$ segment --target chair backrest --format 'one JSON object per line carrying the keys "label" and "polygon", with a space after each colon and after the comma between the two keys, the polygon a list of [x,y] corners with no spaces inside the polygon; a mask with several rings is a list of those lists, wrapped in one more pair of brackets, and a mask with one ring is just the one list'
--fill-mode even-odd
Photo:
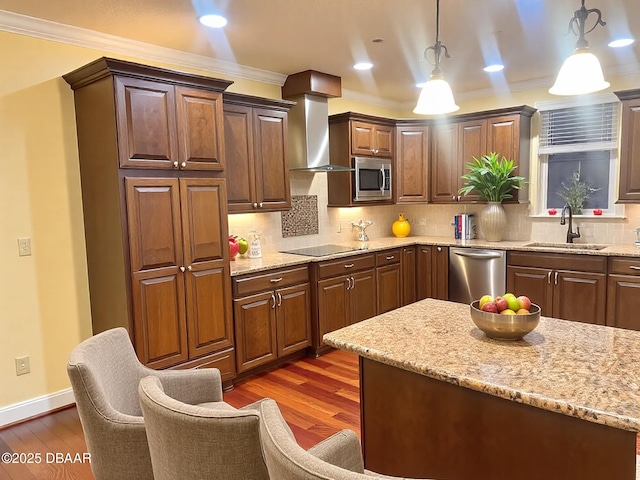
{"label": "chair backrest", "polygon": [[364,474],[354,472],[335,466],[316,457],[300,447],[283,417],[275,401],[269,399],[260,403],[260,413],[262,418],[261,427],[261,435],[265,460],[271,477],[280,480],[361,480],[377,478]]}
{"label": "chair backrest", "polygon": [[212,409],[183,403],[166,395],[158,378],[151,376],[141,380],[138,390],[145,423],[155,480],[197,480],[201,479],[232,480],[268,480],[269,476],[263,459],[260,438],[260,416],[257,410]]}
{"label": "chair backrest", "polygon": [[145,373],[144,367],[139,363],[126,330],[121,327],[103,332],[84,341],[73,350],[69,357],[67,369],[88,448],[92,458],[91,467],[97,480],[153,479],[150,459],[141,411],[137,394],[137,387],[140,379]]}

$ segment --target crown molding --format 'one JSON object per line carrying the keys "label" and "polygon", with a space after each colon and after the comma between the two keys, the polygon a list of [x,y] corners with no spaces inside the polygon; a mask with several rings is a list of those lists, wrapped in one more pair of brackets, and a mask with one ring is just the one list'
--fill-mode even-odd
{"label": "crown molding", "polygon": [[237,64],[204,56],[119,37],[78,27],[63,24],[6,11],[0,9],[0,31],[8,32],[60,43],[99,50],[149,60],[168,63],[182,67],[192,68],[218,74],[224,74],[244,79],[282,86],[286,79],[286,75]]}
{"label": "crown molding", "polygon": [[386,99],[369,94],[343,88],[341,97],[346,100],[353,101],[370,105],[393,109],[401,109],[403,105],[402,103]]}

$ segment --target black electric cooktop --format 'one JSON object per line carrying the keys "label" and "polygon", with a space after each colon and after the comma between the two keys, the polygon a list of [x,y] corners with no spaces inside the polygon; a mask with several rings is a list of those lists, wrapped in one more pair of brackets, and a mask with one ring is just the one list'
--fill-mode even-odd
{"label": "black electric cooktop", "polygon": [[326,256],[338,253],[342,253],[346,252],[359,250],[358,248],[352,247],[328,244],[329,245],[323,245],[292,250],[283,251],[280,253],[285,253],[318,257]]}

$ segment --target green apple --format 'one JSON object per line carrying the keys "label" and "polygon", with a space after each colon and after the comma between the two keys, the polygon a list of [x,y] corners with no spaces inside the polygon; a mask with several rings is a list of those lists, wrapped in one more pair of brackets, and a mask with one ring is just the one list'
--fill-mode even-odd
{"label": "green apple", "polygon": [[507,299],[508,308],[515,312],[516,311],[521,308],[520,307],[520,303],[514,295],[510,293],[507,293],[503,296],[506,301]]}
{"label": "green apple", "polygon": [[239,254],[245,254],[248,250],[248,241],[244,238],[240,237],[239,239],[238,237],[239,250]]}
{"label": "green apple", "polygon": [[492,296],[490,295],[485,295],[481,297],[479,301],[479,309],[483,309],[482,308],[486,303],[493,302],[494,300]]}

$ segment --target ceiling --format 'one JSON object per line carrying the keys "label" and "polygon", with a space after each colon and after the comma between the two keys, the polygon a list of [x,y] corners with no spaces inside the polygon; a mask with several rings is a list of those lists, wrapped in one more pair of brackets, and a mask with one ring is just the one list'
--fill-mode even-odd
{"label": "ceiling", "polygon": [[[285,75],[309,69],[313,69],[342,77],[344,89],[404,104],[416,101],[419,92],[415,84],[428,78],[433,66],[421,61],[424,49],[435,42],[435,0],[58,0],[46,2],[41,0],[0,0],[0,9],[235,63]],[[480,91],[502,93],[532,85],[551,85],[560,66],[575,46],[575,35],[566,36],[569,20],[580,5],[580,0],[442,0],[440,16],[440,39],[448,48],[452,58],[442,60],[441,68],[456,95]],[[586,8],[600,8],[607,25],[598,27],[587,36],[591,50],[600,58],[606,78],[640,71],[640,2],[636,0],[587,0]],[[216,3],[230,21],[223,30],[211,30],[198,23],[196,12]],[[608,41],[620,36],[631,36],[638,40],[630,47],[618,49],[607,48]],[[482,69],[487,63],[503,62],[507,67],[501,73],[487,74]],[[371,71],[360,72],[351,68],[356,61],[370,61],[375,65]],[[596,15],[590,15],[588,24],[594,23]],[[372,39],[384,39],[377,44]]]}

